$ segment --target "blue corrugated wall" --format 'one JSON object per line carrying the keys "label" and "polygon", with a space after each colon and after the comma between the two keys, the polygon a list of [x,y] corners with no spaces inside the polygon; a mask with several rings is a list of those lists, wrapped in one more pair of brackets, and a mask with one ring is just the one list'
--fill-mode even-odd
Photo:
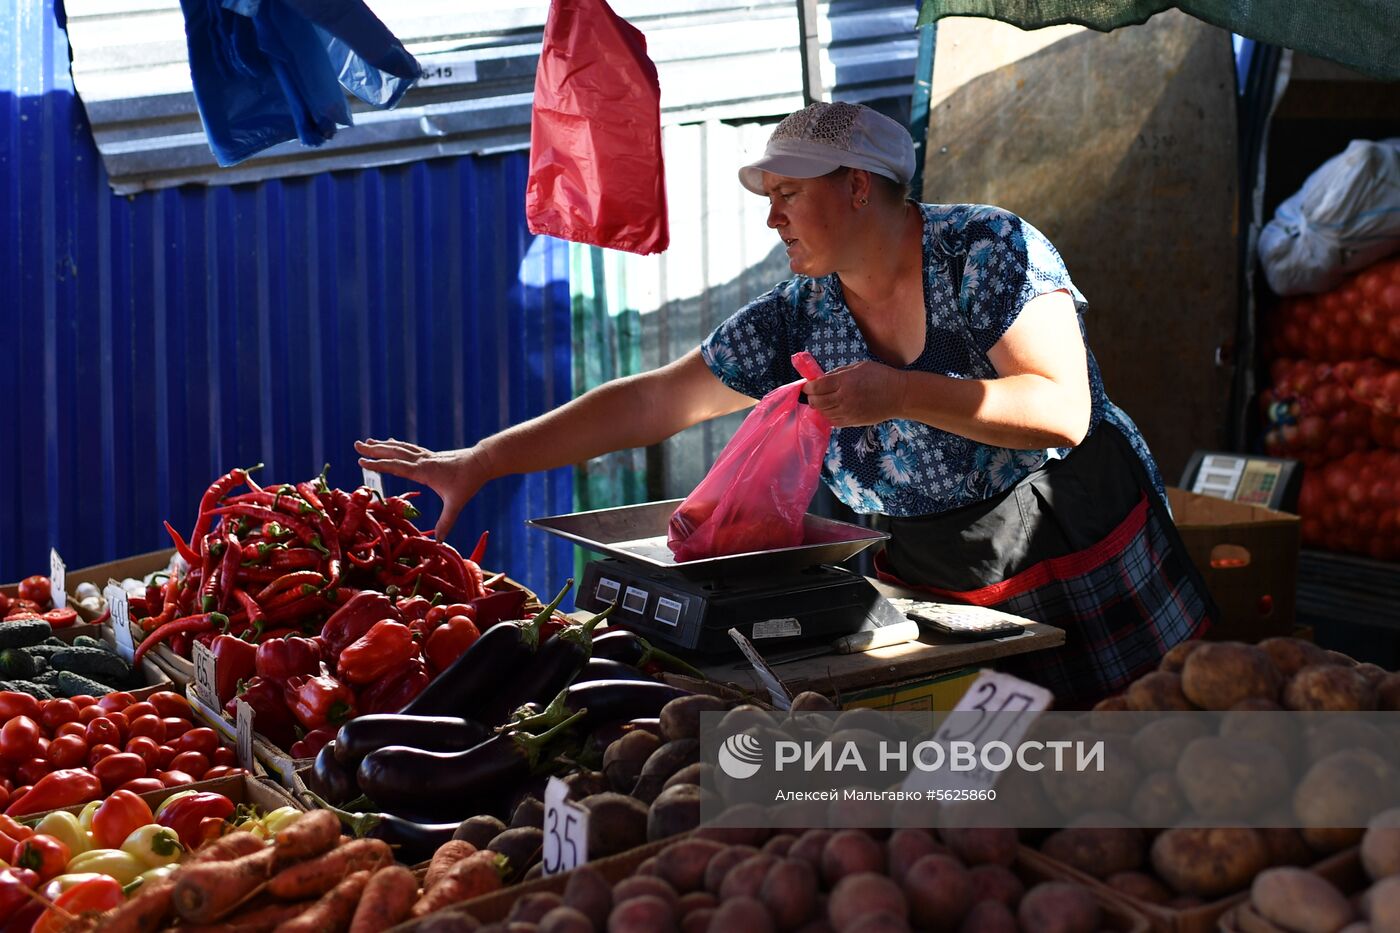
{"label": "blue corrugated wall", "polygon": [[[523,216],[525,155],[454,159],[234,187],[187,187],[127,198],[111,194],[68,74],[68,47],[49,0],[0,0],[0,582],[47,570],[50,544],[75,568],[168,545],[161,521],[192,527],[200,494],[214,476],[234,466],[265,462],[264,481],[311,478],[329,461],[332,483],[349,487],[360,481],[351,442],[360,437],[394,435],[434,447],[460,446],[567,400],[572,392],[567,244],[528,235]],[[524,518],[571,510],[570,470],[494,482],[468,507],[450,540],[468,550],[482,527],[494,530],[488,565],[551,593],[573,567],[570,548],[522,525]],[[430,492],[420,499],[429,528],[439,507]],[[407,485],[388,477],[391,493]]]}

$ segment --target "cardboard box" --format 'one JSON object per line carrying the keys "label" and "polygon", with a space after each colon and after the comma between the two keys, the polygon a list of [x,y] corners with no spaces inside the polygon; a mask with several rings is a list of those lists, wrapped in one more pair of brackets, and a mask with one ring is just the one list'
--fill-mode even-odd
{"label": "cardboard box", "polygon": [[838,698],[841,709],[869,708],[885,711],[951,711],[980,673],[981,668],[962,668],[957,670],[940,672],[930,677],[843,694]]}
{"label": "cardboard box", "polygon": [[1269,637],[1291,635],[1294,628],[1300,543],[1300,518],[1293,515],[1168,487],[1168,497],[1180,535],[1193,562],[1200,571],[1221,613],[1221,620],[1207,637],[1218,640],[1236,640],[1253,643]]}

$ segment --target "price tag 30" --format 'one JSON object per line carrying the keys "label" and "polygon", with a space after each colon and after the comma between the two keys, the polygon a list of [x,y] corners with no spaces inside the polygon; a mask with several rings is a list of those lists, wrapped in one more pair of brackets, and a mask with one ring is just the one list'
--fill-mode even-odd
{"label": "price tag 30", "polygon": [[382,497],[385,495],[382,475],[375,471],[362,467],[363,481],[363,485],[367,487]]}
{"label": "price tag 30", "polygon": [[217,713],[222,707],[217,689],[217,660],[208,646],[196,641],[193,645],[193,659],[195,670],[195,689],[204,704]]}
{"label": "price tag 30", "polygon": [[117,653],[122,659],[130,663],[134,656],[134,643],[131,627],[128,594],[120,585],[110,580],[104,590],[104,595],[110,615],[110,623],[112,627]]}
{"label": "price tag 30", "polygon": [[588,861],[588,811],[569,801],[567,785],[556,777],[551,777],[545,792],[544,836],[542,857],[544,875],[550,875],[569,870]]}
{"label": "price tag 30", "polygon": [[254,713],[250,705],[242,699],[237,699],[235,708],[236,740],[235,750],[239,765],[250,772],[254,771],[253,739],[254,723]]}
{"label": "price tag 30", "polygon": [[50,556],[50,570],[51,596],[54,608],[63,608],[67,606],[66,583],[66,565],[56,550],[51,547]]}

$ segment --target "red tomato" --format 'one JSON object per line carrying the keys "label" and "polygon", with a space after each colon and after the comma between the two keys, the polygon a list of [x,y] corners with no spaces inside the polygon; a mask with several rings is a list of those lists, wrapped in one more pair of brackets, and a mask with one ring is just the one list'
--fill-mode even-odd
{"label": "red tomato", "polygon": [[70,722],[60,725],[55,731],[55,737],[61,737],[67,735],[76,735],[85,739],[86,733],[86,726],[80,722]]}
{"label": "red tomato", "polygon": [[105,711],[94,704],[86,706],[80,708],[79,721],[85,725],[99,718],[105,718]]}
{"label": "red tomato", "polygon": [[42,721],[41,705],[38,699],[30,695],[16,691],[0,691],[0,721],[6,721],[17,717],[24,716],[36,721]]}
{"label": "red tomato", "polygon": [[49,764],[53,770],[59,770],[82,767],[85,761],[88,751],[87,744],[83,736],[70,734],[56,738],[50,743],[46,757]]}
{"label": "red tomato", "polygon": [[190,729],[169,744],[179,752],[196,751],[208,756],[213,754],[214,750],[219,747],[220,743],[218,735],[212,728],[202,727]]}
{"label": "red tomato", "polygon": [[43,730],[33,718],[21,715],[7,721],[0,729],[0,755],[12,761],[20,761],[36,757],[40,750],[39,740],[43,737]]}
{"label": "red tomato", "polygon": [[122,744],[123,740],[120,729],[114,721],[104,716],[99,716],[88,723],[86,735],[89,745],[108,744],[118,746]]}
{"label": "red tomato", "polygon": [[93,768],[97,763],[109,756],[120,753],[120,749],[111,744],[103,743],[90,746],[87,761],[89,769]]}
{"label": "red tomato", "polygon": [[155,778],[161,781],[164,786],[168,788],[186,785],[194,783],[194,778],[187,773],[179,771],[163,771],[156,773]]}
{"label": "red tomato", "polygon": [[144,715],[131,720],[129,727],[129,734],[131,738],[142,737],[148,737],[154,740],[155,744],[161,744],[165,739],[165,726],[163,721],[155,715]]}
{"label": "red tomato", "polygon": [[167,716],[162,719],[165,729],[165,735],[166,741],[171,741],[180,736],[193,729],[193,723],[186,719]]}
{"label": "red tomato", "polygon": [[142,716],[149,715],[160,715],[154,705],[145,701],[141,701],[132,704],[123,711],[130,722]]}
{"label": "red tomato", "polygon": [[158,747],[158,753],[157,764],[152,767],[162,770],[168,768],[171,762],[177,753],[176,750],[168,745],[162,745]]}
{"label": "red tomato", "polygon": [[204,775],[203,780],[213,780],[219,778],[231,776],[234,772],[239,772],[242,770],[226,765],[217,765],[210,768]]}
{"label": "red tomato", "polygon": [[219,748],[215,749],[210,759],[214,766],[231,766],[235,765],[237,760],[235,752],[231,747],[221,745]]}
{"label": "red tomato", "polygon": [[175,756],[171,761],[169,770],[177,772],[183,772],[188,774],[196,780],[202,780],[211,765],[209,759],[202,753],[195,751],[185,751]]}
{"label": "red tomato", "polygon": [[154,739],[147,736],[135,736],[128,741],[125,748],[126,752],[139,755],[147,764],[148,771],[158,769],[160,762],[160,744]]}
{"label": "red tomato", "polygon": [[147,764],[140,754],[122,752],[118,752],[107,756],[96,762],[92,769],[102,783],[104,790],[111,791],[131,780],[147,776],[148,771]]}
{"label": "red tomato", "polygon": [[43,606],[50,604],[52,596],[50,580],[46,576],[36,575],[23,579],[18,586],[18,598],[25,600],[29,600]]}
{"label": "red tomato", "polygon": [[132,791],[133,793],[142,794],[161,790],[165,789],[165,785],[155,778],[151,777],[143,777],[129,781],[118,789]]}
{"label": "red tomato", "polygon": [[130,692],[119,691],[105,695],[97,701],[97,705],[107,711],[120,711],[125,709],[136,702],[135,698]]}
{"label": "red tomato", "polygon": [[73,701],[65,698],[61,698],[45,701],[38,720],[46,729],[55,734],[60,726],[66,723],[76,722],[79,717],[80,709]]}
{"label": "red tomato", "polygon": [[171,691],[161,691],[153,694],[146,700],[153,705],[162,717],[179,717],[189,721],[192,717],[192,712],[188,702],[183,696]]}
{"label": "red tomato", "polygon": [[25,783],[30,784],[36,783],[42,778],[53,770],[46,758],[36,757],[20,763],[16,770],[17,778]]}
{"label": "red tomato", "polygon": [[89,695],[75,695],[69,698],[81,709],[96,704],[96,697]]}

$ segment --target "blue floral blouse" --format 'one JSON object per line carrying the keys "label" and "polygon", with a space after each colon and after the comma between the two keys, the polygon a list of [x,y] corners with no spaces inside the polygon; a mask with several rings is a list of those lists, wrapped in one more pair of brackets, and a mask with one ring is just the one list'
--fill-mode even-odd
{"label": "blue floral blouse", "polygon": [[[927,322],[925,349],[907,368],[971,380],[998,376],[987,355],[1031,298],[1063,288],[1071,294],[1082,317],[1086,304],[1054,246],[1035,228],[1010,212],[987,205],[924,205],[923,245],[924,288]],[[932,514],[981,501],[1009,488],[1052,458],[1066,456],[1070,450],[1017,450],[987,445],[912,420],[898,419],[874,425],[834,429],[823,467],[823,479],[837,497],[855,511],[905,517]],[[837,275],[815,279],[801,275],[785,281],[736,312],[704,340],[701,350],[708,367],[729,387],[756,399],[799,377],[790,364],[791,354],[807,349],[826,370],[875,358],[845,303]],[[1091,432],[1105,419],[1119,428],[1129,439],[1164,499],[1161,477],[1136,425],[1106,397],[1098,366],[1091,352],[1087,355],[1092,399]]]}

